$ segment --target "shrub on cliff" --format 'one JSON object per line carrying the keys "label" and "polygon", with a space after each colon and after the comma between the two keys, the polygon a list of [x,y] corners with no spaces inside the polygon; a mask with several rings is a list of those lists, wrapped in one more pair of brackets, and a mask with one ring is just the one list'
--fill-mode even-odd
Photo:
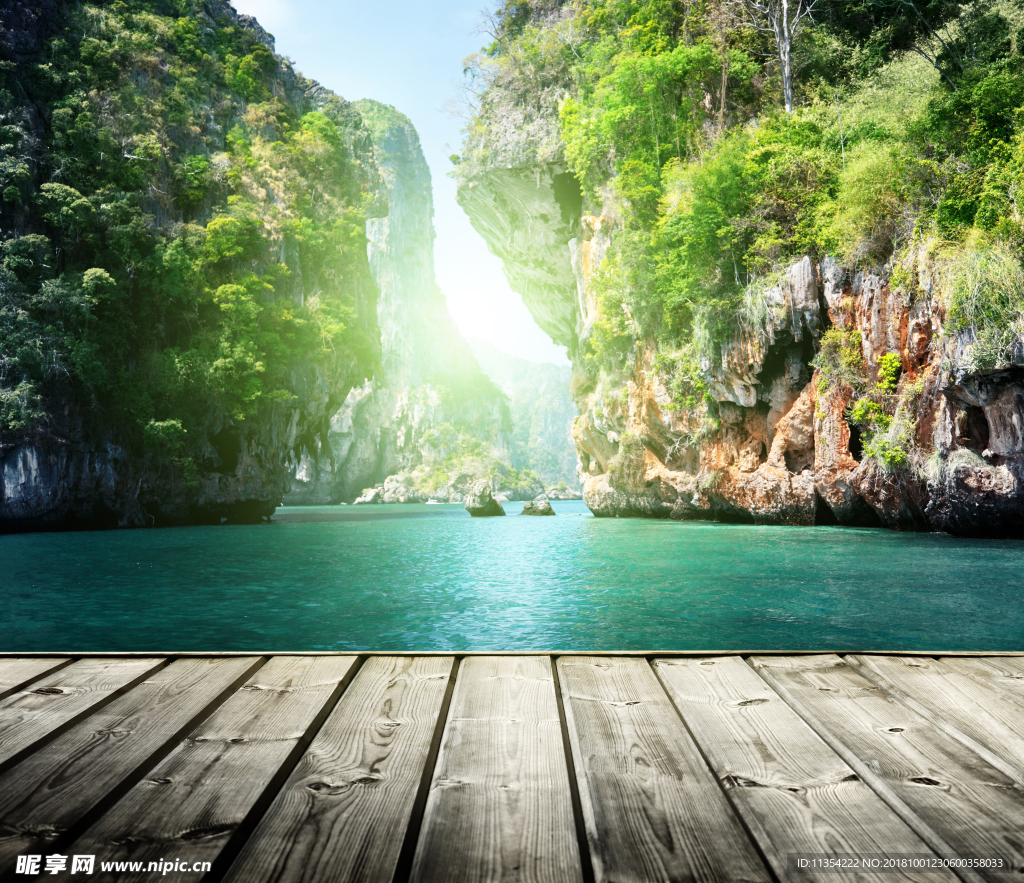
{"label": "shrub on cliff", "polygon": [[846,386],[857,390],[862,389],[866,381],[866,375],[860,330],[852,330],[842,327],[832,327],[823,334],[820,340],[820,348],[812,364],[820,373],[818,383],[819,390],[823,395]]}
{"label": "shrub on cliff", "polygon": [[980,241],[960,250],[953,250],[947,257],[945,295],[948,312],[947,332],[959,336],[965,344],[959,358],[963,367],[973,372],[985,371],[1009,365],[1018,357],[1024,338],[1024,271],[1019,258],[1003,244]]}
{"label": "shrub on cliff", "polygon": [[608,464],[608,480],[610,485],[617,490],[629,493],[635,493],[643,490],[644,484],[646,450],[641,437],[633,432],[625,432],[619,438],[618,451]]}

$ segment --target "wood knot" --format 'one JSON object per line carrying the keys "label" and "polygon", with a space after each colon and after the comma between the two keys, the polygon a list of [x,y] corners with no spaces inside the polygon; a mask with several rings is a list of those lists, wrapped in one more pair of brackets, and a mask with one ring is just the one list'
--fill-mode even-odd
{"label": "wood knot", "polygon": [[770,701],[766,698],[756,698],[743,700],[736,703],[738,707],[754,706],[764,704]]}
{"label": "wood knot", "polygon": [[712,661],[702,661],[699,665],[706,666],[712,666],[716,663]]}
{"label": "wood knot", "polygon": [[50,841],[55,839],[59,836],[64,833],[64,829],[58,828],[51,825],[42,825],[35,827],[18,827],[10,825],[2,825],[0,829],[5,835],[12,835],[16,837],[21,837],[33,840],[41,840]]}
{"label": "wood knot", "polygon": [[912,777],[907,781],[924,786],[941,786],[943,783],[928,777],[921,776],[917,777]]}
{"label": "wood knot", "polygon": [[227,740],[232,744],[239,744],[244,743],[248,740],[243,737],[237,737]]}
{"label": "wood knot", "polygon": [[896,734],[904,732],[904,728],[898,727],[885,728],[885,732],[892,733]]}
{"label": "wood knot", "polygon": [[172,779],[167,777],[159,777],[148,780],[149,784],[162,785],[167,785],[172,783]]}
{"label": "wood knot", "polygon": [[724,777],[721,780],[725,788],[763,788],[768,786],[753,780],[740,776],[731,774]]}
{"label": "wood knot", "polygon": [[232,833],[235,829],[237,825],[228,823],[199,828],[187,831],[181,834],[177,839],[184,841],[191,841],[211,839],[221,837]]}
{"label": "wood knot", "polygon": [[44,687],[31,691],[35,694],[44,695],[56,695],[63,694],[65,690],[55,687]]}
{"label": "wood knot", "polygon": [[140,836],[129,835],[124,837],[112,839],[110,842],[116,846],[133,846],[149,842],[148,839]]}

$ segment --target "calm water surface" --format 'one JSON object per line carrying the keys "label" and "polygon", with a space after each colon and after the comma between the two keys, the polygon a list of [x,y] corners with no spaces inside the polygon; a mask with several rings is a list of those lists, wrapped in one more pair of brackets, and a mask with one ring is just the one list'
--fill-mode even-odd
{"label": "calm water surface", "polygon": [[1024,650],[1024,543],[836,528],[779,528],[592,518],[582,503],[555,503],[556,518],[471,519],[461,506],[403,506],[282,509],[269,525],[0,536],[0,649],[8,651],[341,650],[508,650],[861,649]]}

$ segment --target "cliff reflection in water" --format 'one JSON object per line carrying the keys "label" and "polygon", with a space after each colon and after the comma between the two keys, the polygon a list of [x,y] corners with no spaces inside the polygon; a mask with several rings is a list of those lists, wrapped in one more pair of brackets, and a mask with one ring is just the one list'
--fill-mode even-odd
{"label": "cliff reflection in water", "polygon": [[461,506],[315,507],[283,510],[270,525],[179,528],[160,531],[10,535],[0,537],[0,557],[5,563],[5,614],[0,630],[0,651],[227,650],[459,650],[653,649],[1017,650],[1024,628],[1022,546],[1019,542],[962,540],[945,535],[837,528],[764,527],[593,518],[580,502],[555,502],[558,518],[471,519]]}

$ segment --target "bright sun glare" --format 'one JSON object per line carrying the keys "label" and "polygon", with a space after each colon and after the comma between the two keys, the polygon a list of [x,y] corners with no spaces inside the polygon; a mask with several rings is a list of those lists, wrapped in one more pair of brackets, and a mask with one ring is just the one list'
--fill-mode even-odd
{"label": "bright sun glare", "polygon": [[412,120],[418,132],[433,179],[436,236],[435,247],[436,276],[448,302],[453,319],[465,337],[479,339],[527,360],[568,364],[564,349],[555,345],[535,323],[518,295],[509,288],[499,260],[491,254],[457,203],[455,182],[447,176],[452,167],[448,156],[460,150],[462,121],[444,109],[458,91],[461,72],[458,62],[487,41],[477,30],[481,14],[478,0],[460,0],[445,4],[445,9],[409,0],[372,4],[308,0],[235,0],[234,6],[243,13],[255,16],[275,37],[277,52],[298,60],[298,70],[349,100],[369,98],[393,105]]}

